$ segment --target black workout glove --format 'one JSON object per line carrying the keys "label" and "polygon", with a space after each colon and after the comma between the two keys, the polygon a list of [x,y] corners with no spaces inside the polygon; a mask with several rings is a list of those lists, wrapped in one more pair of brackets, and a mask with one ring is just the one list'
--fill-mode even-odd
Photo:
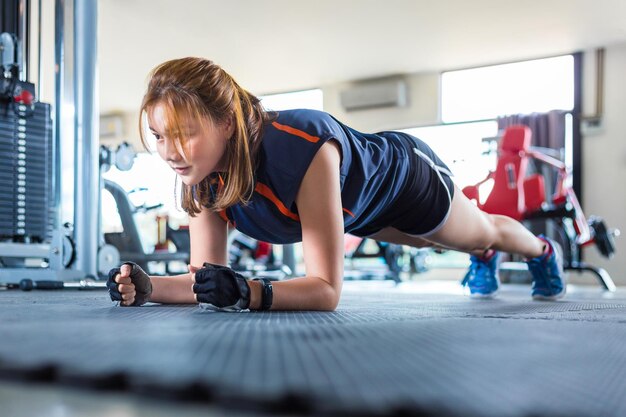
{"label": "black workout glove", "polygon": [[199,303],[206,303],[223,310],[237,311],[249,308],[251,291],[249,286],[245,277],[228,267],[208,263],[204,263],[203,267],[199,269],[195,272],[195,283],[193,286],[193,290]]}
{"label": "black workout glove", "polygon": [[[124,264],[130,265],[132,269],[130,275],[131,282],[135,287],[135,299],[131,306],[141,306],[147,302],[152,292],[152,285],[149,276],[141,267],[134,263],[130,262],[124,262]],[[122,302],[122,298],[118,288],[119,283],[115,282],[115,277],[121,272],[120,267],[109,270],[107,286],[112,301]]]}

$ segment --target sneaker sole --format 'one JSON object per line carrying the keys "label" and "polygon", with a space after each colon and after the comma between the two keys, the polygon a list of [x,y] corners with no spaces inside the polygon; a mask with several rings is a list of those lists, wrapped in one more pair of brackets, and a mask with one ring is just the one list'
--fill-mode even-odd
{"label": "sneaker sole", "polygon": [[473,299],[491,299],[495,297],[497,295],[498,291],[497,290],[493,292],[488,294],[474,293],[470,293],[469,297]]}
{"label": "sneaker sole", "polygon": [[564,297],[566,293],[566,287],[564,287],[563,291],[555,295],[549,296],[542,295],[536,294],[538,295],[532,295],[533,300],[546,301],[554,301],[560,299]]}

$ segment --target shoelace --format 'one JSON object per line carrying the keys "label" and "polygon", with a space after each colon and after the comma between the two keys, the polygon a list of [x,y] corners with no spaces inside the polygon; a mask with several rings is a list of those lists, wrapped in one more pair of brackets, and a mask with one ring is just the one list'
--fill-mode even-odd
{"label": "shoelace", "polygon": [[478,260],[471,263],[470,268],[468,272],[465,276],[462,282],[462,285],[465,286],[468,284],[471,275],[475,276],[480,274],[478,273],[483,269],[485,269],[490,270],[488,262],[482,261],[483,260]]}

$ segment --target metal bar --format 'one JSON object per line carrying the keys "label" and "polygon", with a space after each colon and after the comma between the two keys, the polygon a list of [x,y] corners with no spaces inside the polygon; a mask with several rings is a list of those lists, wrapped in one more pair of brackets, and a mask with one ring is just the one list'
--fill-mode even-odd
{"label": "metal bar", "polygon": [[[579,52],[574,54],[574,107],[572,113],[573,122],[572,137],[572,186],[575,194],[580,202],[584,201],[583,176],[583,172],[584,168],[582,154],[582,137],[581,126],[582,118],[583,86],[582,82],[583,76],[583,67],[582,62],[583,58],[583,54]],[[579,251],[577,258],[573,261],[583,262],[583,251]]]}
{"label": "metal bar", "polygon": [[535,152],[531,150],[525,152],[527,155],[533,158],[541,161],[552,166],[557,169],[565,171],[566,168],[564,162],[561,161],[548,155],[546,155],[540,152]]}
{"label": "metal bar", "polygon": [[75,209],[74,218],[77,253],[76,267],[89,275],[97,276],[98,226],[99,182],[98,149],[98,113],[96,92],[98,87],[96,62],[97,50],[97,5],[95,0],[76,0],[74,4],[74,17],[75,85],[75,166],[76,170],[75,181]]}
{"label": "metal bar", "polygon": [[17,35],[18,16],[17,7],[17,3],[14,1],[5,1],[3,0],[0,4],[0,32],[5,32],[12,33]]}
{"label": "metal bar", "polygon": [[20,43],[20,59],[18,63],[20,66],[20,72],[19,79],[23,81],[28,81],[29,76],[30,46],[30,38],[29,34],[30,0],[19,0],[18,34],[17,32]]}
{"label": "metal bar", "polygon": [[41,100],[41,89],[43,77],[41,68],[42,66],[41,62],[42,60],[42,44],[41,46],[42,38],[42,0],[38,0],[38,39],[37,46],[38,44],[37,56],[38,54],[37,63],[37,100]]}
{"label": "metal bar", "polygon": [[55,0],[55,65],[57,69],[55,76],[55,101],[53,121],[54,126],[53,130],[54,134],[53,139],[53,173],[54,181],[53,188],[54,198],[53,203],[55,207],[59,207],[58,224],[60,224],[61,214],[61,156],[60,140],[62,136],[63,130],[62,116],[64,112],[61,106],[63,99],[64,82],[63,75],[65,70],[64,59],[64,33],[63,29],[64,19],[64,4],[63,0]]}

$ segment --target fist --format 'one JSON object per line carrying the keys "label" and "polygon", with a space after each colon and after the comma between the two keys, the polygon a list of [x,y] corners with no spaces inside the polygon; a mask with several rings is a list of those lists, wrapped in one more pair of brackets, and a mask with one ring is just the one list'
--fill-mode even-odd
{"label": "fist", "polygon": [[190,267],[194,283],[192,287],[196,299],[201,305],[208,304],[213,306],[219,309],[231,311],[239,311],[249,308],[251,291],[248,283],[245,277],[230,268],[216,264],[204,263],[203,268],[196,268]]}
{"label": "fist", "polygon": [[150,279],[148,275],[142,268],[135,264],[130,262],[126,262],[119,268],[115,268],[110,271],[107,283],[111,300],[119,302],[121,306],[139,306],[144,304],[148,301],[152,291],[152,287]]}

